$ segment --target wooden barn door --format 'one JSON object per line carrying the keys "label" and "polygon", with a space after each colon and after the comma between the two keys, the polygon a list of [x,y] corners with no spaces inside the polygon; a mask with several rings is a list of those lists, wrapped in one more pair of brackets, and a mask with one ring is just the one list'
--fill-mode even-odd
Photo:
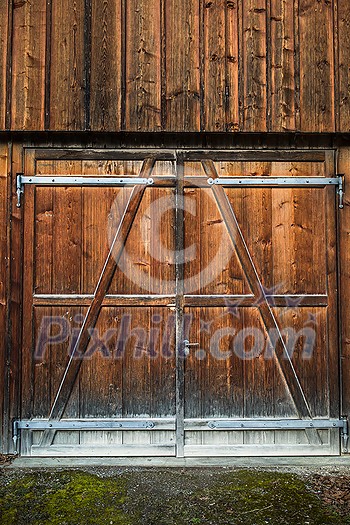
{"label": "wooden barn door", "polygon": [[[199,161],[195,153],[190,154],[184,169],[186,211],[184,223],[184,238],[188,257],[184,269],[183,309],[186,320],[184,335],[187,356],[184,365],[184,454],[188,456],[235,455],[305,455],[340,454],[339,386],[338,369],[336,238],[336,180],[327,180],[333,176],[332,156],[320,155],[319,159],[311,159],[312,153],[300,158],[301,162],[281,153],[275,155],[275,160],[254,161],[254,157],[264,157],[263,153],[251,153],[248,163],[236,153],[237,160],[209,160]],[[209,180],[209,185],[202,184],[202,180]],[[197,177],[197,188],[192,182]]]}
{"label": "wooden barn door", "polygon": [[[24,216],[24,290],[22,380],[21,449],[22,455],[125,455],[175,455],[175,423],[176,407],[174,338],[175,270],[174,263],[175,171],[174,154],[158,155],[158,160],[150,155],[113,153],[116,160],[108,160],[108,151],[90,160],[74,160],[80,153],[72,152],[73,159],[60,160],[65,153],[27,153],[23,200]],[[161,184],[152,184],[152,178],[162,178]]]}
{"label": "wooden barn door", "polygon": [[337,181],[326,153],[305,153],[299,162],[296,154],[275,153],[275,159],[254,160],[254,153],[227,153],[214,162],[208,153],[134,152],[29,150],[26,154],[26,173],[18,180],[19,198],[24,187],[24,292],[22,374],[22,412],[14,432],[21,435],[20,451],[24,455],[124,455],[174,455],[178,456],[340,454],[340,428],[338,363],[336,241]]}

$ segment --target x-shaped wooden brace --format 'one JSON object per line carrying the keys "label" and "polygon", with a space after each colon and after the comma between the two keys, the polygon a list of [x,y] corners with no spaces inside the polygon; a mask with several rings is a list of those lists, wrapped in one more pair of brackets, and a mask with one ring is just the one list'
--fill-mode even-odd
{"label": "x-shaped wooden brace", "polygon": [[[104,298],[107,293],[118,266],[119,261],[122,254],[135,217],[138,210],[147,185],[134,185],[123,215],[117,230],[98,282],[93,299],[89,307],[73,350],[62,379],[49,415],[49,421],[56,421],[61,419],[67,404],[80,369],[84,356],[89,344],[92,330],[96,325]],[[140,173],[140,178],[149,178],[152,172],[156,158],[147,158],[143,163]],[[46,429],[43,433],[39,446],[48,446],[52,444],[55,434],[55,430],[50,429]]]}
{"label": "x-shaped wooden brace", "polygon": [[[266,296],[265,290],[262,284],[239,225],[236,216],[223,187],[213,183],[212,188],[216,201],[234,247],[241,264],[247,280],[252,292],[257,299],[260,298],[257,302],[261,317],[268,333],[272,333],[272,330],[276,330],[279,336],[276,345],[275,352],[279,365],[299,414],[300,418],[305,419],[312,419],[312,415],[297,374],[290,357],[284,341],[277,321]],[[208,160],[202,162],[206,175],[210,178],[215,179],[219,177],[215,166],[213,160]],[[323,444],[316,429],[305,429],[310,443],[315,444]]]}

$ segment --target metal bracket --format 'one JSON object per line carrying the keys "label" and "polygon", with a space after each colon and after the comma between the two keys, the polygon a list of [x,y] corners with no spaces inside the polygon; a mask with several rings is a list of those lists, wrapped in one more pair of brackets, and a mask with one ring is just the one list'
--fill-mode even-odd
{"label": "metal bracket", "polygon": [[341,434],[343,445],[343,453],[348,453],[349,432],[349,422],[347,416],[342,416],[341,420],[343,424]]}
{"label": "metal bracket", "polygon": [[141,178],[124,176],[120,177],[84,177],[62,176],[34,176],[32,177],[24,176],[23,173],[17,173],[17,207],[21,207],[21,196],[24,190],[24,185],[27,184],[42,186],[103,186],[125,186],[129,185],[133,186],[138,185],[150,185],[154,184],[154,179],[150,178]]}
{"label": "metal bracket", "polygon": [[344,175],[337,175],[337,177],[339,181],[338,189],[337,191],[339,198],[339,208],[342,209],[344,208],[343,200],[344,194]]}
{"label": "metal bracket", "polygon": [[22,183],[23,173],[18,173],[17,176],[16,184],[17,202],[17,207],[19,208],[21,205],[21,197],[23,193],[23,187]]}

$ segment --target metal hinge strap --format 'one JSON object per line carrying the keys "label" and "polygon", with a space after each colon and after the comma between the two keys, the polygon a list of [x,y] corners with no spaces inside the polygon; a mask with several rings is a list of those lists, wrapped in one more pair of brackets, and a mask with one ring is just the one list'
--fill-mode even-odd
{"label": "metal hinge strap", "polygon": [[150,185],[154,184],[154,180],[151,178],[141,178],[124,176],[118,177],[100,177],[96,176],[87,177],[61,176],[37,176],[33,177],[25,176],[22,174],[17,174],[17,207],[20,207],[21,199],[24,185],[28,184],[42,186],[103,186],[124,186],[128,185],[132,186],[139,185]]}
{"label": "metal hinge strap", "polygon": [[221,185],[227,187],[277,187],[283,186],[286,187],[325,187],[330,185],[339,186],[337,191],[339,198],[339,208],[343,209],[344,183],[344,175],[338,175],[335,177],[328,178],[324,177],[256,177],[238,177],[230,178],[228,177],[208,178],[206,182],[210,185]]}
{"label": "metal hinge strap", "polygon": [[298,430],[298,429],[302,430],[311,428],[316,429],[329,429],[340,428],[344,431],[344,418],[338,419],[334,419],[324,420],[320,419],[304,420],[294,420],[290,419],[274,420],[265,420],[261,419],[251,420],[213,420],[208,422],[207,425],[210,429],[215,430],[225,429],[226,430]]}
{"label": "metal hinge strap", "polygon": [[149,430],[168,427],[175,430],[175,420],[162,418],[150,420],[146,419],[127,419],[113,420],[109,419],[99,420],[61,420],[57,421],[41,420],[15,420],[13,423],[13,440],[15,449],[17,452],[17,445],[21,430],[46,430],[50,429],[55,430],[73,430],[77,431],[92,430],[103,430],[107,431],[114,430]]}

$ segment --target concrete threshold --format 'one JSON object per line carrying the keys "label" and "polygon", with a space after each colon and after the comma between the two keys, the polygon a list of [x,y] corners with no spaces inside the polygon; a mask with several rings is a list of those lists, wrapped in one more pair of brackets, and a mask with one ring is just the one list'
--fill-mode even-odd
{"label": "concrete threshold", "polygon": [[68,468],[91,467],[153,467],[157,468],[210,467],[235,468],[258,467],[306,467],[310,468],[335,467],[350,467],[350,455],[342,456],[284,457],[222,457],[198,458],[154,457],[150,458],[138,457],[71,457],[67,458],[61,457],[21,457],[17,458],[10,464],[4,467],[8,469],[39,468]]}

